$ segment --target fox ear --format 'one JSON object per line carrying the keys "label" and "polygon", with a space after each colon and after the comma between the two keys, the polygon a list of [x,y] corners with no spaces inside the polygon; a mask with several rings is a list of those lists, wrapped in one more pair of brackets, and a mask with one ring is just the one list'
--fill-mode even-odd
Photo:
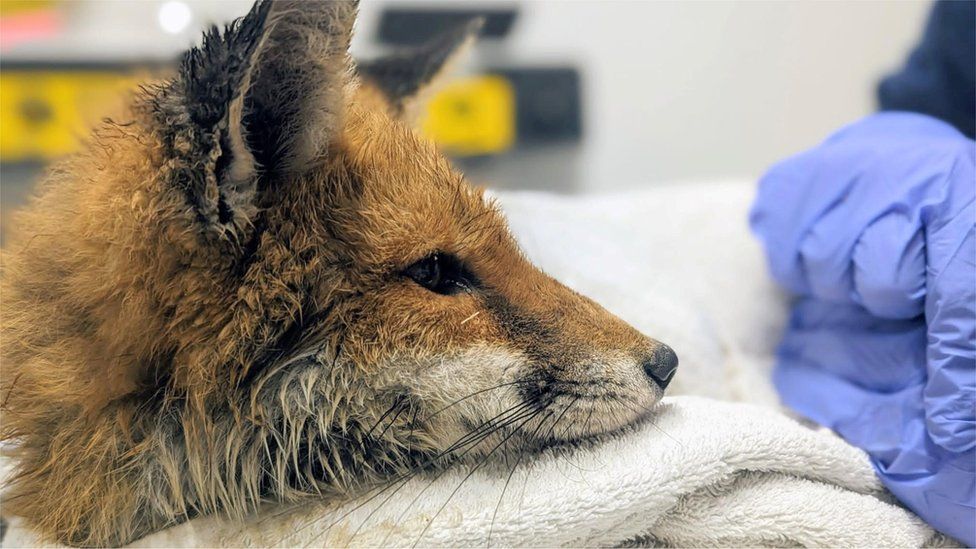
{"label": "fox ear", "polygon": [[[203,148],[207,174],[189,192],[204,219],[240,225],[250,219],[260,182],[303,172],[317,159],[325,155],[339,132],[352,67],[348,52],[358,3],[346,0],[259,0],[247,15],[230,25],[221,33],[215,28],[205,34],[203,44],[184,54],[176,82],[177,94],[189,115],[193,145]],[[179,117],[169,117],[164,123],[168,128],[178,124]]]}
{"label": "fox ear", "polygon": [[387,100],[394,114],[411,121],[416,119],[433,93],[459,59],[463,58],[473,44],[484,23],[484,18],[477,17],[435,37],[419,47],[398,51],[388,56],[358,64],[358,71],[363,80],[377,88]]}

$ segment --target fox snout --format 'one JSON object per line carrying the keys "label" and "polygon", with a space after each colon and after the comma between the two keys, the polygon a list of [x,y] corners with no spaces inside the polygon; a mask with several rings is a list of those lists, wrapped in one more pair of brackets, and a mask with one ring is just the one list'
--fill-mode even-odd
{"label": "fox snout", "polygon": [[660,399],[677,370],[678,357],[672,348],[643,334],[590,299],[570,289],[527,264],[524,269],[512,268],[486,292],[483,303],[501,332],[500,346],[515,352],[523,358],[512,381],[521,402],[564,417],[561,429],[555,429],[549,434],[556,439],[575,439],[618,429],[645,415]]}

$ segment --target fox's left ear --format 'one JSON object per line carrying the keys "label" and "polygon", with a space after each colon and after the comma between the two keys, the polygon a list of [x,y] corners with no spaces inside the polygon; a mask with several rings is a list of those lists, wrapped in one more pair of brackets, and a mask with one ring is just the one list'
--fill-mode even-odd
{"label": "fox's left ear", "polygon": [[202,45],[185,53],[177,76],[155,101],[162,127],[173,134],[175,156],[193,160],[177,175],[175,183],[183,189],[203,226],[221,233],[248,228],[271,181],[287,181],[308,171],[316,163],[332,152],[341,128],[348,89],[354,80],[352,62],[348,52],[357,11],[357,2],[348,0],[258,0],[248,14],[220,32],[215,28],[206,34]]}
{"label": "fox's left ear", "polygon": [[484,24],[484,18],[477,17],[437,36],[421,46],[396,52],[388,56],[358,64],[358,72],[367,85],[372,85],[382,93],[388,103],[393,114],[413,122],[420,114],[426,103],[451,71],[453,65],[467,54]]}

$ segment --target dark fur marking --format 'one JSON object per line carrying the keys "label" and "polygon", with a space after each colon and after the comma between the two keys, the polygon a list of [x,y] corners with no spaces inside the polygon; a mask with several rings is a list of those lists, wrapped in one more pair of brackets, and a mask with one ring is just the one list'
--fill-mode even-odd
{"label": "dark fur marking", "polygon": [[224,120],[227,114],[227,108],[240,91],[241,81],[249,67],[253,53],[263,31],[272,2],[262,1],[255,4],[248,14],[226,26],[222,33],[215,25],[205,32],[202,45],[185,53],[181,60],[179,84],[183,89],[187,109],[193,122],[200,128],[214,128]]}
{"label": "dark fur marking", "polygon": [[501,294],[489,290],[482,293],[484,305],[510,340],[524,353],[534,366],[516,389],[525,402],[533,404],[541,409],[550,404],[558,396],[557,385],[552,378],[552,372],[562,370],[565,364],[572,362],[575,358],[574,353],[546,322],[518,308]]}
{"label": "dark fur marking", "polygon": [[499,327],[503,329],[508,337],[518,345],[521,350],[529,355],[532,360],[545,360],[545,353],[539,352],[544,348],[558,344],[556,335],[551,328],[542,321],[521,310],[517,307],[502,294],[487,289],[482,292],[484,305],[496,320]]}

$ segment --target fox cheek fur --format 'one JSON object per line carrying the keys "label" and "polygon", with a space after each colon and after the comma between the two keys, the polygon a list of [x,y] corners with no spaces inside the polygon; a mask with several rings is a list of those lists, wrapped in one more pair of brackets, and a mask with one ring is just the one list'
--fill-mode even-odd
{"label": "fox cheek fur", "polygon": [[222,512],[240,518],[262,504],[351,493],[396,474],[438,465],[466,450],[484,454],[504,434],[539,443],[584,437],[630,424],[659,398],[677,363],[673,353],[528,264],[507,232],[502,216],[429,145],[398,119],[410,114],[434,77],[478,28],[469,24],[414,51],[355,67],[347,54],[357,8],[354,2],[263,1],[222,32],[210,30],[200,47],[186,53],[174,78],[143,90],[119,123],[105,123],[85,150],[52,171],[35,201],[17,217],[4,257],[2,327],[2,434],[16,471],[6,488],[3,506],[52,539],[78,545],[117,545],[199,514]]}

